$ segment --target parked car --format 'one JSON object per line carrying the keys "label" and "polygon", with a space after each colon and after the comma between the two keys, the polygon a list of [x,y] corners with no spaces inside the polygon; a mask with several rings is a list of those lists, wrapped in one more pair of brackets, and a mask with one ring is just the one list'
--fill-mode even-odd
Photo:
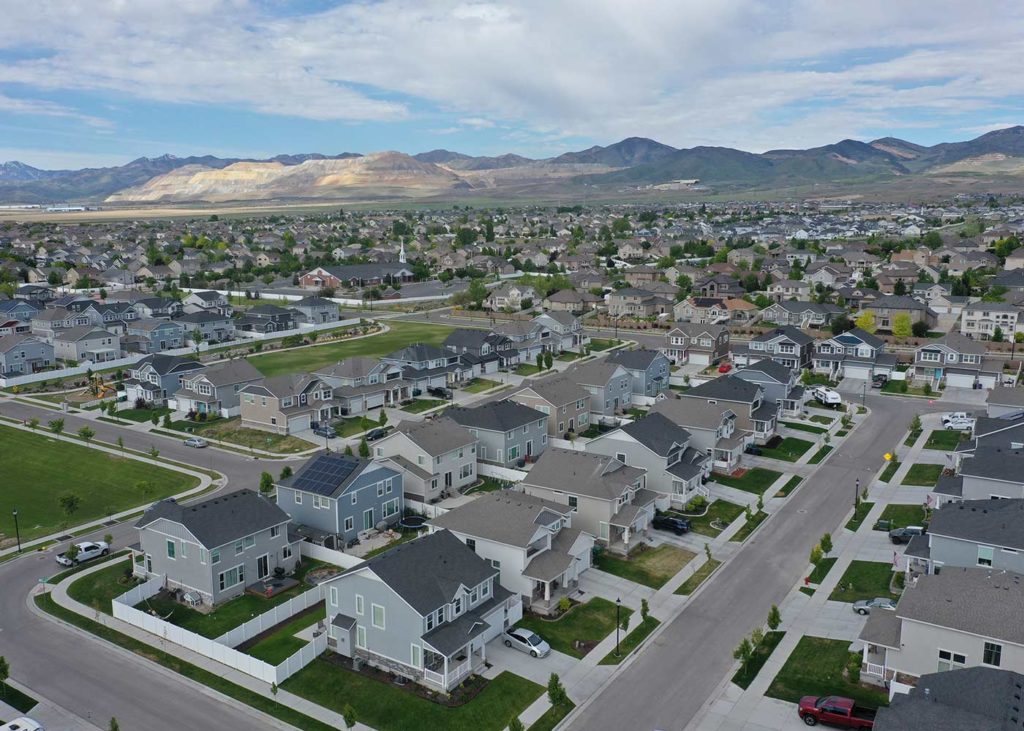
{"label": "parked car", "polygon": [[958,412],[950,412],[942,415],[941,419],[943,424],[954,421],[964,421],[972,419],[969,414],[965,412],[960,411]]}
{"label": "parked car", "polygon": [[392,427],[385,426],[383,427],[376,427],[366,432],[364,436],[367,442],[371,442],[382,438],[388,434]]}
{"label": "parked car", "polygon": [[199,437],[189,437],[183,441],[184,446],[188,447],[197,448],[205,448],[209,445],[207,441]]}
{"label": "parked car", "polygon": [[857,706],[852,699],[838,696],[827,696],[823,697],[805,696],[798,703],[798,714],[805,724],[811,726],[822,723],[841,728],[866,729],[873,728],[876,711]]}
{"label": "parked car", "polygon": [[842,401],[841,395],[835,390],[824,387],[818,387],[813,390],[812,395],[821,404],[832,406],[837,406],[841,405]]}
{"label": "parked car", "polygon": [[438,398],[449,400],[453,397],[453,392],[449,389],[445,387],[434,386],[427,389],[427,393]]}
{"label": "parked car", "polygon": [[732,365],[728,363],[723,363],[718,367],[718,372],[722,374],[728,373],[732,369]]}
{"label": "parked car", "polygon": [[882,374],[876,374],[872,377],[871,388],[881,388],[885,386],[889,379],[888,375]]}
{"label": "parked car", "polygon": [[73,566],[109,554],[109,544],[103,541],[96,542],[82,542],[77,544],[78,552],[74,559],[69,558],[66,552],[62,552],[56,556],[57,563],[63,566]]}
{"label": "parked car", "polygon": [[949,421],[945,421],[944,426],[947,430],[970,431],[974,428],[974,419],[956,419]]}
{"label": "parked car", "polygon": [[549,644],[529,629],[523,628],[513,628],[505,631],[504,643],[506,647],[514,648],[538,658],[547,656],[550,652],[551,648]]}
{"label": "parked car", "polygon": [[746,447],[745,452],[748,454],[758,456],[763,454],[762,449],[754,445],[750,445]]}
{"label": "parked car", "polygon": [[337,437],[336,430],[332,426],[326,425],[328,426],[320,426],[313,430],[313,433],[318,436],[328,439],[333,439]]}
{"label": "parked car", "polygon": [[44,731],[44,727],[38,722],[28,717],[18,717],[7,723],[0,725],[0,731]]}
{"label": "parked car", "polygon": [[897,528],[889,531],[889,538],[893,544],[899,544],[908,543],[914,536],[925,535],[926,529],[921,526],[906,526],[908,527]]}
{"label": "parked car", "polygon": [[683,535],[691,530],[691,524],[689,520],[671,516],[659,515],[654,517],[652,524],[655,529],[664,530],[673,532],[677,535]]}
{"label": "parked car", "polygon": [[868,615],[872,609],[883,609],[896,610],[896,604],[894,600],[887,598],[877,597],[872,599],[859,600],[852,605],[853,610],[861,615]]}

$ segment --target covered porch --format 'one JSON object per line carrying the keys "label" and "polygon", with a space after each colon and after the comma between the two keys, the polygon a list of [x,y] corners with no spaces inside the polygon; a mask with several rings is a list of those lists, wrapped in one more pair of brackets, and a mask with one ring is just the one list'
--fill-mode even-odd
{"label": "covered porch", "polygon": [[489,625],[475,613],[467,613],[453,621],[445,624],[424,636],[423,663],[423,682],[446,693],[459,684],[467,677],[481,669],[486,661],[486,643],[484,635]]}
{"label": "covered porch", "polygon": [[523,576],[532,580],[533,587],[529,600],[529,608],[540,614],[550,614],[554,613],[560,600],[564,597],[571,597],[578,592],[579,583],[578,574],[574,566],[576,559],[563,551],[548,550],[533,558],[523,572]]}

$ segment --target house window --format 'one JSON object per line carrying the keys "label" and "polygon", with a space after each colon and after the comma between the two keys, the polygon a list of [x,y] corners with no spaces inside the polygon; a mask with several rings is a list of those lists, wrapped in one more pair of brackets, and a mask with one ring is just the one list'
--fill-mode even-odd
{"label": "house window", "polygon": [[515,445],[508,448],[507,453],[507,460],[509,461],[513,460],[517,458],[519,454],[519,446]]}
{"label": "house window", "polygon": [[390,495],[393,491],[393,478],[388,478],[385,482],[385,492]]}
{"label": "house window", "polygon": [[616,460],[624,464],[626,464],[626,454],[617,452],[615,456]]}
{"label": "house window", "polygon": [[385,609],[383,606],[376,604],[372,604],[371,609],[372,618],[371,616],[372,626],[375,628],[383,630],[385,629]]}
{"label": "house window", "polygon": [[338,606],[338,591],[337,587],[333,586],[330,589],[330,604],[333,606]]}
{"label": "house window", "polygon": [[993,560],[994,550],[992,547],[984,546],[978,546],[977,565],[980,566],[992,566]]}
{"label": "house window", "polygon": [[460,596],[454,599],[452,606],[453,607],[452,616],[455,617],[461,614],[463,609],[463,604],[462,597]]}
{"label": "house window", "polygon": [[364,601],[362,595],[356,595],[355,600],[356,610],[356,614],[361,616],[364,611]]}
{"label": "house window", "polygon": [[235,543],[234,548],[236,556],[244,552],[244,544],[241,540]]}
{"label": "house window", "polygon": [[481,596],[485,598],[489,596],[490,592],[490,583],[486,583],[481,586],[480,592]]}
{"label": "house window", "polygon": [[422,663],[422,649],[419,645],[411,644],[411,663],[414,668],[420,668]]}
{"label": "house window", "polygon": [[367,645],[366,638],[366,631],[365,627],[361,625],[357,625],[356,642],[357,647],[361,649],[366,649]]}
{"label": "house window", "polygon": [[470,597],[470,601],[471,605],[476,603],[479,599],[479,592],[477,588],[474,588],[471,592]]}
{"label": "house window", "polygon": [[574,495],[568,495],[568,505],[573,511],[577,510],[578,506],[578,497]]}
{"label": "house window", "polygon": [[286,545],[282,550],[282,559],[290,559],[292,556],[292,548]]}
{"label": "house window", "polygon": [[460,470],[460,478],[466,478],[472,476],[474,469],[474,463],[470,463],[462,466]]}
{"label": "house window", "polygon": [[210,560],[211,564],[218,564],[220,561],[220,553],[219,549],[215,549],[210,552]]}
{"label": "house window", "polygon": [[354,518],[351,516],[345,518],[344,525],[344,532],[352,531],[354,528]]}
{"label": "house window", "polygon": [[315,509],[330,509],[330,500],[327,496],[314,495],[313,497]]}
{"label": "house window", "polygon": [[244,547],[247,549],[253,547],[255,544],[255,536],[250,536],[244,537]]}
{"label": "house window", "polygon": [[176,560],[176,543],[172,540],[166,540],[167,556],[169,559]]}
{"label": "house window", "polygon": [[353,506],[357,504],[357,493],[353,492],[351,496],[350,502]]}
{"label": "house window", "polygon": [[946,650],[938,649],[938,671],[946,671],[958,668],[966,665],[966,656],[960,653],[956,653]]}
{"label": "house window", "polygon": [[498,560],[492,559],[491,562],[492,568],[497,569],[495,570],[500,570],[501,566],[501,562]]}
{"label": "house window", "polygon": [[180,548],[180,556],[183,558],[187,558],[187,543],[182,540]]}
{"label": "house window", "polygon": [[435,613],[431,612],[426,616],[425,621],[426,631],[429,632],[434,628],[435,624]]}
{"label": "house window", "polygon": [[382,497],[384,494],[384,486],[383,482],[377,484],[377,497]]}
{"label": "house window", "polygon": [[465,544],[469,549],[474,551],[475,553],[476,544],[475,540],[470,538],[466,538]]}
{"label": "house window", "polygon": [[297,504],[302,504],[302,493],[296,491],[295,493],[294,491],[294,502]]}
{"label": "house window", "polygon": [[228,588],[244,583],[244,566],[240,565],[219,574],[219,590],[223,591]]}
{"label": "house window", "polygon": [[1001,662],[1001,656],[1002,646],[996,643],[984,642],[983,663],[990,666],[999,667]]}
{"label": "house window", "polygon": [[271,539],[276,538],[280,535],[280,526],[275,526],[270,528],[270,535]]}
{"label": "house window", "polygon": [[205,565],[208,561],[208,552],[205,548],[200,548],[199,553],[200,562]]}
{"label": "house window", "polygon": [[398,513],[398,499],[393,499],[384,503],[382,507],[383,514],[382,518],[386,519]]}

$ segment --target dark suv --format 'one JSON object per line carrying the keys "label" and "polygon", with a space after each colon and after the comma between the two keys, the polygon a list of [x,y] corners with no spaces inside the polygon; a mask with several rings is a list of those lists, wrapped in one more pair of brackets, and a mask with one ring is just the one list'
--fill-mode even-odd
{"label": "dark suv", "polygon": [[673,532],[677,535],[683,535],[691,530],[691,525],[690,521],[682,518],[667,516],[655,516],[651,525],[656,529]]}
{"label": "dark suv", "polygon": [[889,531],[889,538],[893,544],[898,544],[909,543],[914,536],[925,535],[926,529],[920,526],[906,526],[908,527],[897,528]]}
{"label": "dark suv", "polygon": [[443,399],[451,399],[453,394],[451,390],[445,387],[439,387],[435,386],[427,389],[428,394]]}

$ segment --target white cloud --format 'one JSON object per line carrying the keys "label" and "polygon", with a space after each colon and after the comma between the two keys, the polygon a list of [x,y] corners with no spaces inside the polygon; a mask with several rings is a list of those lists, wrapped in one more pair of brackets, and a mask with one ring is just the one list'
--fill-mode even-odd
{"label": "white cloud", "polygon": [[0,92],[0,112],[22,115],[70,118],[84,123],[98,130],[105,130],[112,127],[111,121],[105,119],[81,113],[71,108],[46,100],[14,98]]}
{"label": "white cloud", "polygon": [[457,121],[441,131],[511,126],[539,146],[565,135],[610,141],[630,135],[646,135],[675,145],[720,144],[755,150],[821,144],[879,129],[933,125],[964,129],[977,123],[968,113],[981,111],[1005,119],[1007,100],[1023,98],[1024,3],[992,0],[981,8],[955,0],[715,0],[517,0],[357,0],[313,15],[272,16],[273,4],[244,0],[157,0],[75,5],[55,0],[36,0],[6,8],[0,45],[25,54],[0,63],[0,82],[45,90],[105,91],[165,102],[226,105],[264,113],[320,120],[389,121],[415,118],[423,102]]}

